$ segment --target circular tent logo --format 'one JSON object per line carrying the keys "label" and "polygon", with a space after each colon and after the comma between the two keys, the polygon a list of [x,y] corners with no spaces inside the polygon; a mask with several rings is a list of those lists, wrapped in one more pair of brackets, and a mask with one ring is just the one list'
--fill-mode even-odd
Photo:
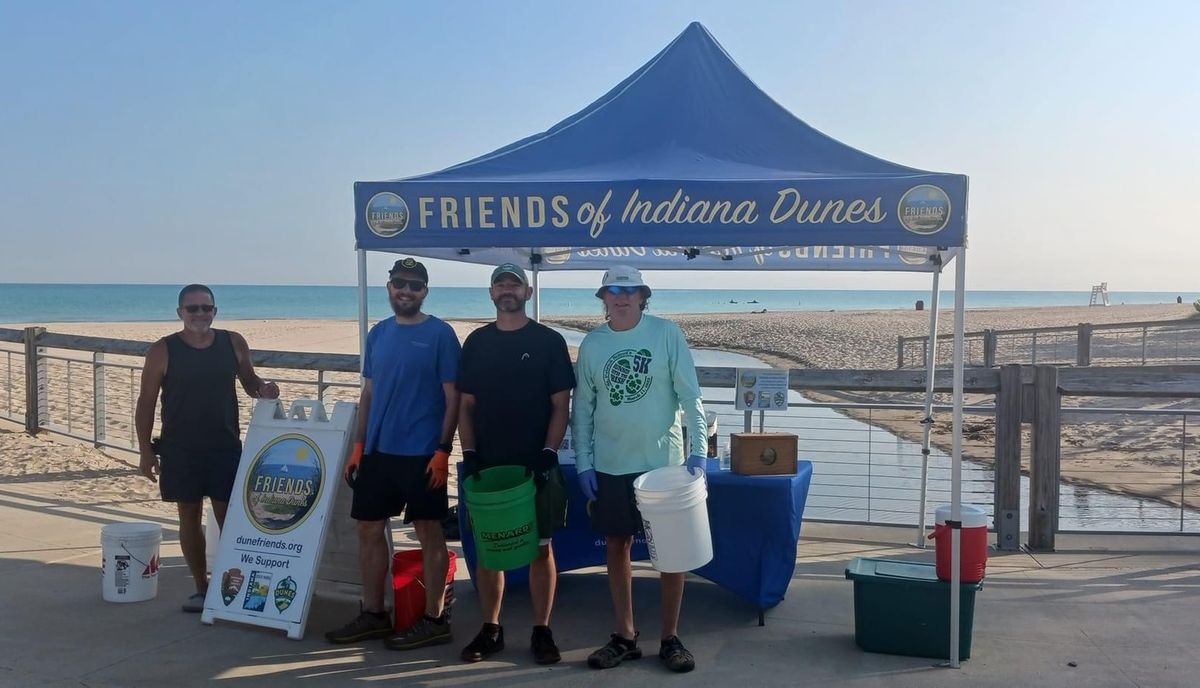
{"label": "circular tent logo", "polygon": [[542,250],[543,259],[547,264],[558,265],[564,264],[572,257],[573,249],[569,247],[545,247]]}
{"label": "circular tent logo", "polygon": [[945,228],[949,221],[951,208],[949,196],[939,187],[931,185],[920,185],[907,190],[898,203],[898,218],[905,229],[916,234],[927,235],[935,234]]}
{"label": "circular tent logo", "polygon": [[383,238],[391,238],[401,233],[406,229],[409,219],[409,210],[405,201],[397,194],[390,192],[381,192],[374,195],[369,201],[366,208],[366,221],[369,229],[375,234]]}
{"label": "circular tent logo", "polygon": [[928,263],[932,254],[936,252],[933,248],[918,246],[898,246],[896,248],[898,257],[905,263],[911,265],[924,265]]}
{"label": "circular tent logo", "polygon": [[256,528],[267,534],[281,534],[293,530],[304,522],[317,503],[323,486],[324,460],[319,448],[307,437],[297,434],[284,434],[269,443],[255,457],[247,474],[244,489],[244,504],[247,515]]}

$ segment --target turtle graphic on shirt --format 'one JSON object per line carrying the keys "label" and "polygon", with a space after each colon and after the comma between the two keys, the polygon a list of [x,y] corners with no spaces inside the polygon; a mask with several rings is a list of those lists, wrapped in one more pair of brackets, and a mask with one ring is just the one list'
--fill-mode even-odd
{"label": "turtle graphic on shirt", "polygon": [[603,368],[603,380],[609,395],[610,405],[617,406],[626,403],[633,403],[644,397],[649,390],[653,380],[649,370],[653,355],[648,349],[623,349],[612,355]]}

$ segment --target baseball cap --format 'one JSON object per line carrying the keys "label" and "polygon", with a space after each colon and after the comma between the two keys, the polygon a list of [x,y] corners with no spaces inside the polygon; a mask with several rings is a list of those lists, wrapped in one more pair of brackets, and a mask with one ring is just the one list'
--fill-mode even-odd
{"label": "baseball cap", "polygon": [[621,265],[617,265],[610,268],[603,274],[601,286],[597,293],[609,286],[635,286],[644,288],[646,293],[646,297],[651,296],[651,289],[645,284],[640,270],[630,266]]}
{"label": "baseball cap", "polygon": [[422,280],[428,283],[428,273],[426,267],[421,263],[410,257],[396,261],[389,272],[389,278],[394,276],[399,273],[406,273],[419,276]]}
{"label": "baseball cap", "polygon": [[528,286],[528,280],[524,269],[517,265],[512,263],[504,263],[494,269],[491,276],[491,283],[495,283],[497,279],[504,275],[510,275],[514,277],[523,285]]}

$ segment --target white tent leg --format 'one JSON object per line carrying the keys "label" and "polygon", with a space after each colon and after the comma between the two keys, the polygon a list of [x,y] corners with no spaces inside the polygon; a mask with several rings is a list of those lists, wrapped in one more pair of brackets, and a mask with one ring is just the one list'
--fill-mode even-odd
{"label": "white tent leg", "polygon": [[956,265],[953,364],[953,411],[952,492],[951,519],[956,523],[951,531],[950,667],[956,668],[960,667],[959,652],[961,585],[960,561],[961,557],[961,498],[963,402],[964,373],[963,369],[965,312],[965,256],[966,250],[965,246],[958,250]]}
{"label": "white tent leg", "polygon": [[367,310],[368,302],[367,298],[366,251],[358,248],[357,253],[358,293],[358,314],[360,357],[360,373],[362,372],[365,359],[365,351],[368,319]]}
{"label": "white tent leg", "polygon": [[940,288],[940,271],[933,274],[930,317],[929,338],[926,361],[927,374],[924,409],[922,420],[923,430],[921,484],[919,503],[918,524],[915,546],[919,548],[925,548],[926,544],[925,530],[926,524],[928,468],[929,464],[931,431],[933,422],[932,413],[937,354],[937,342]]}
{"label": "white tent leg", "polygon": [[[538,263],[533,263],[531,267],[532,273],[531,286],[533,291],[532,298],[532,317],[534,321],[540,322],[540,312],[541,308],[540,299],[539,272],[539,267]],[[538,255],[535,251],[534,255]]]}

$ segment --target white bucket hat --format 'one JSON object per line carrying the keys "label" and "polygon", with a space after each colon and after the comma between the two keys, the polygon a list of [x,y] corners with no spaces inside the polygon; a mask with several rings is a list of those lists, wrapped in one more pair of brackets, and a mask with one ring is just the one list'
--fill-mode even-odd
{"label": "white bucket hat", "polygon": [[645,288],[645,294],[647,298],[651,295],[651,289],[645,284],[640,270],[630,266],[617,265],[610,268],[604,273],[601,286],[597,293],[598,297],[606,287],[615,286],[633,286]]}

